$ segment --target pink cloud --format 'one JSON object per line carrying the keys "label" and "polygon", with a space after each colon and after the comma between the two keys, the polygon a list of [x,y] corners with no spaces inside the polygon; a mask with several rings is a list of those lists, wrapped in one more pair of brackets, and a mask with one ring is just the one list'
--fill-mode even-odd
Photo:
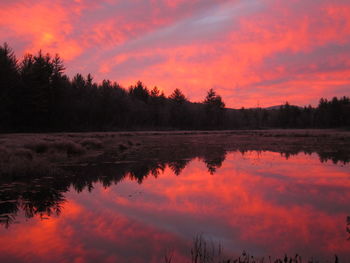
{"label": "pink cloud", "polygon": [[40,49],[52,53],[60,53],[66,61],[67,73],[71,75],[79,71],[85,74],[93,73],[100,82],[104,78],[115,80],[127,87],[140,79],[150,86],[158,86],[169,94],[176,88],[181,88],[192,100],[201,101],[209,88],[216,88],[229,107],[256,106],[258,100],[265,106],[283,103],[287,100],[295,104],[315,104],[321,96],[346,95],[346,86],[350,85],[348,70],[350,63],[350,4],[345,0],[330,1],[324,0],[315,2],[310,0],[284,1],[280,0],[248,1],[239,0],[201,1],[140,0],[136,2],[114,1],[98,1],[83,0],[68,2],[59,0],[49,1],[36,0],[30,5],[23,1],[8,2],[2,3],[0,29],[2,40],[12,40],[19,53],[36,51]]}

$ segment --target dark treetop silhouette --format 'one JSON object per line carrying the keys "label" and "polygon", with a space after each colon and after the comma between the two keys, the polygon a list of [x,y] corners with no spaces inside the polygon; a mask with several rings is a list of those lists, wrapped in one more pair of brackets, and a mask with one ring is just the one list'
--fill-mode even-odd
{"label": "dark treetop silhouette", "polygon": [[104,80],[99,84],[93,82],[93,78],[90,74],[85,77],[78,73],[71,79],[63,73],[65,69],[61,58],[57,55],[53,57],[40,51],[35,55],[28,54],[19,62],[10,47],[5,43],[0,49],[0,132],[53,131],[118,130],[133,129],[223,129],[272,127],[277,128],[330,128],[346,126],[350,126],[350,101],[349,97],[335,98],[329,101],[322,98],[317,108],[309,107],[302,108],[286,104],[276,109],[264,109],[260,108],[235,110],[226,108],[222,99],[213,89],[209,90],[203,102],[199,103],[190,102],[178,87],[168,98],[155,87],[150,91],[140,80],[135,86],[125,89],[115,82]]}

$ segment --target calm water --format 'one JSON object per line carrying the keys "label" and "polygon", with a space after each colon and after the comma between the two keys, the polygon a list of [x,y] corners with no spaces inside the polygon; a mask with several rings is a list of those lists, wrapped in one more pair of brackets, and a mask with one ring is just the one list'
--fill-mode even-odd
{"label": "calm water", "polygon": [[292,254],[299,253],[305,258],[313,256],[322,259],[332,259],[336,253],[342,262],[350,262],[350,235],[347,231],[347,218],[350,214],[350,165],[340,162],[336,164],[331,161],[320,162],[320,157],[316,154],[309,155],[302,153],[287,158],[278,152],[247,152],[219,152],[208,157],[198,157],[162,162],[154,160],[108,164],[92,165],[66,168],[74,172],[74,177],[60,178],[42,178],[2,183],[0,187],[1,208],[0,243],[0,262],[163,262],[163,256],[173,250],[174,262],[190,262],[190,250],[194,236],[201,234],[208,239],[222,244],[226,254],[236,256],[244,250],[256,256],[282,256],[286,253]]}

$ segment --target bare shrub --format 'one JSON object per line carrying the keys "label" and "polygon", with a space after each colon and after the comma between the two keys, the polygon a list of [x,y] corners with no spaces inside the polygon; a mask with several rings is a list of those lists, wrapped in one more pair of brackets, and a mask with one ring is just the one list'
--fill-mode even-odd
{"label": "bare shrub", "polygon": [[80,141],[80,143],[81,145],[88,149],[99,149],[103,147],[103,145],[101,141],[97,139],[91,138],[87,138]]}
{"label": "bare shrub", "polygon": [[37,141],[35,142],[33,142],[25,144],[24,146],[29,149],[39,154],[47,152],[50,144],[52,144],[51,142]]}
{"label": "bare shrub", "polygon": [[223,252],[221,244],[216,244],[212,241],[208,241],[201,235],[197,235],[193,240],[193,248],[191,249],[191,253],[192,263],[210,263],[223,262],[222,256]]}
{"label": "bare shrub", "polygon": [[85,152],[85,149],[79,144],[69,140],[65,140],[61,139],[62,140],[52,141],[51,142],[45,141],[36,141],[23,145],[27,148],[33,151],[38,154],[42,154],[50,152],[50,153],[57,152],[63,152],[67,154],[68,155],[81,154]]}
{"label": "bare shrub", "polygon": [[58,150],[59,151],[65,152],[69,155],[76,154],[81,154],[85,152],[85,149],[79,144],[72,141],[64,140],[60,140],[62,141],[57,141],[52,144],[53,148]]}
{"label": "bare shrub", "polygon": [[129,148],[124,144],[119,144],[118,148],[119,148],[120,151],[124,151]]}
{"label": "bare shrub", "polygon": [[18,157],[30,160],[32,160],[34,156],[32,151],[30,149],[20,148],[19,149],[15,149],[13,154]]}
{"label": "bare shrub", "polygon": [[[274,258],[270,256],[266,258],[264,257],[255,257],[251,255],[244,251],[239,257],[235,258],[224,256],[223,249],[220,243],[218,244],[211,241],[206,240],[202,235],[198,235],[193,239],[193,243],[191,251],[191,262],[194,263],[263,263],[267,262],[272,263],[300,263],[305,262],[300,255],[296,254],[293,256],[288,256],[286,253],[283,258]],[[316,263],[321,261],[311,258],[306,262],[312,263]],[[339,259],[337,255],[334,255],[334,263],[339,263]],[[170,260],[164,262],[171,262],[171,257]],[[169,257],[166,258],[169,259]]]}
{"label": "bare shrub", "polygon": [[164,262],[167,263],[171,263],[173,259],[174,255],[174,250],[167,250],[165,253],[164,258]]}
{"label": "bare shrub", "polygon": [[4,158],[0,158],[0,173],[2,176],[19,178],[18,177],[44,176],[52,176],[56,175],[61,174],[60,170],[52,166],[50,162],[46,160],[39,158],[29,159],[28,156],[22,155],[11,154]]}

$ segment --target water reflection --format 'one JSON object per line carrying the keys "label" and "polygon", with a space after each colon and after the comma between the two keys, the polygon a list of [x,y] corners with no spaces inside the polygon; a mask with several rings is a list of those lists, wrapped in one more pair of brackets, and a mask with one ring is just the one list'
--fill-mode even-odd
{"label": "water reflection", "polygon": [[[57,252],[50,261],[75,260],[85,262],[103,261],[118,262],[158,262],[166,249],[174,249],[176,262],[186,261],[189,255],[188,245],[193,236],[203,232],[215,240],[220,240],[231,253],[249,250],[257,255],[277,254],[281,256],[286,252],[331,256],[335,253],[350,260],[348,238],[350,220],[347,216],[350,211],[349,199],[350,195],[349,167],[331,164],[346,164],[350,161],[343,153],[301,153],[297,151],[280,153],[239,150],[227,152],[223,147],[195,149],[181,149],[170,152],[153,152],[142,158],[136,156],[127,161],[87,163],[76,166],[66,166],[62,168],[65,172],[60,177],[22,178],[9,178],[0,183],[0,222],[5,226],[0,233],[7,241],[0,242],[0,261],[46,261],[45,254],[54,249],[66,255],[63,259]],[[32,249],[45,252],[29,253],[20,237],[28,241],[34,239],[33,234],[39,238]],[[21,258],[9,246],[26,251],[29,256]]]}
{"label": "water reflection", "polygon": [[38,214],[42,220],[54,214],[58,216],[61,212],[65,199],[64,194],[68,189],[66,183],[59,184],[61,183],[51,177],[50,180],[44,180],[47,178],[41,178],[39,183],[37,178],[30,182],[14,182],[11,184],[4,184],[0,186],[0,223],[7,227],[11,224],[16,222],[16,217],[19,211],[22,210],[26,218],[31,218]]}
{"label": "water reflection", "polygon": [[348,234],[349,234],[349,236],[348,240],[350,240],[350,216],[348,216],[347,219],[347,225],[346,229]]}
{"label": "water reflection", "polygon": [[95,183],[99,182],[105,187],[109,187],[122,181],[127,177],[132,181],[136,181],[140,184],[150,176],[156,177],[164,171],[167,166],[171,169],[176,176],[179,176],[184,168],[189,164],[192,159],[199,158],[205,162],[208,170],[211,174],[215,173],[216,169],[220,167],[225,159],[226,151],[220,148],[214,149],[206,149],[200,154],[197,152],[188,152],[184,155],[177,155],[175,160],[173,160],[175,154],[159,155],[163,158],[157,159],[152,158],[139,161],[133,161],[114,163],[92,163],[79,166],[69,166],[63,167],[63,172],[61,176],[51,176],[36,178],[13,178],[15,180],[0,182],[0,223],[7,227],[12,223],[16,223],[16,216],[20,209],[24,211],[26,217],[30,218],[38,214],[42,218],[49,217],[53,214],[60,215],[62,207],[65,201],[64,194],[69,190],[71,186],[79,193],[85,189],[91,192]]}

